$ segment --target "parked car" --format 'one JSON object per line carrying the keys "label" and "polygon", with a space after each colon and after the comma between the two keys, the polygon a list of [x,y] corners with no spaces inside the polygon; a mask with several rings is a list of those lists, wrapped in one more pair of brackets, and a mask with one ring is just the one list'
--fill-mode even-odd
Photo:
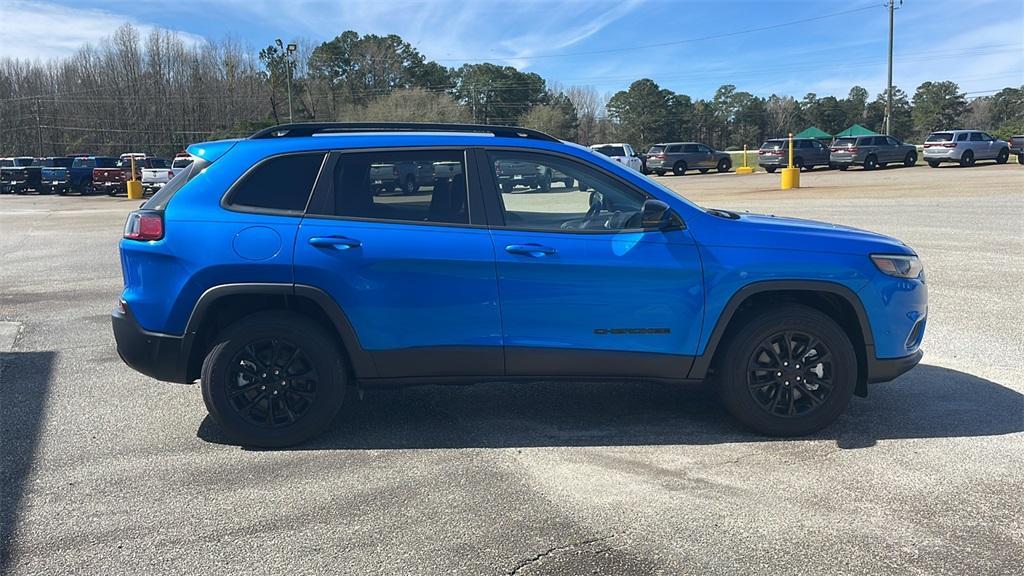
{"label": "parked car", "polygon": [[733,164],[729,153],[717,151],[704,144],[696,142],[657,143],[648,150],[646,164],[648,172],[662,176],[669,171],[678,176],[684,175],[689,170],[698,170],[702,173],[706,173],[712,169],[716,169],[720,172],[728,172]]}
{"label": "parked car", "polygon": [[50,194],[57,193],[62,195],[67,193],[70,189],[70,175],[69,171],[75,158],[66,157],[48,157],[40,160],[40,182],[38,190],[39,194]]}
{"label": "parked car", "polygon": [[94,192],[93,179],[93,173],[95,168],[115,168],[118,162],[118,158],[103,156],[77,156],[73,161],[69,173],[70,186],[71,190],[81,195],[88,195]]}
{"label": "parked car", "polygon": [[[793,138],[794,152],[794,167],[808,171],[812,170],[817,166],[830,166],[830,149],[816,139],[808,138]],[[789,142],[787,138],[770,139],[763,143],[758,152],[758,164],[770,173],[779,168],[788,167]]]}
{"label": "parked car", "polygon": [[1024,135],[1015,135],[1010,137],[1009,146],[1010,153],[1016,155],[1019,164],[1024,164]]}
{"label": "parked car", "polygon": [[631,146],[627,143],[611,143],[609,144],[599,144],[591,145],[590,149],[609,157],[613,160],[633,169],[639,172],[643,172],[644,168],[644,163]]}
{"label": "parked car", "polygon": [[[701,208],[620,164],[586,149],[529,129],[491,126],[327,123],[274,126],[245,139],[193,144],[194,163],[127,218],[119,250],[125,285],[111,318],[118,353],[128,365],[155,379],[186,383],[200,380],[205,406],[228,438],[247,445],[282,446],[303,441],[330,426],[350,388],[420,383],[570,379],[658,380],[668,383],[712,381],[729,412],[750,428],[768,435],[805,435],[831,424],[869,384],[893,379],[919,363],[928,309],[923,266],[914,251],[901,241],[875,233],[804,220]],[[461,164],[461,177],[436,179],[422,195],[379,197],[368,176],[373,166],[423,160]],[[559,172],[590,187],[553,194],[519,194],[502,191],[499,167],[534,164],[534,174]]]}
{"label": "parked car", "polygon": [[[500,160],[495,163],[494,169],[499,186],[503,192],[511,192],[517,187],[523,187],[544,192],[550,191],[553,183],[561,182],[566,189],[571,188],[575,185],[575,180],[567,175],[547,167],[531,163],[512,160]],[[586,188],[585,184],[581,182],[581,187]]]}
{"label": "parked car", "polygon": [[13,157],[0,160],[0,193],[6,194],[20,192],[28,186],[29,182],[29,177],[27,168],[32,164],[34,158],[30,157]]}
{"label": "parked car", "polygon": [[879,167],[883,168],[892,163],[900,163],[907,167],[916,165],[917,159],[917,151],[916,146],[904,143],[893,137],[877,135],[875,136],[845,137],[836,139],[832,144],[830,158],[830,163],[841,170],[846,170],[853,165],[863,166],[865,170],[871,170]]}
{"label": "parked car", "polygon": [[941,163],[950,162],[959,163],[962,167],[972,166],[979,160],[994,160],[999,164],[1005,164],[1008,160],[1010,152],[1008,142],[995,138],[984,132],[975,130],[950,130],[931,133],[926,139],[924,145],[924,158],[931,168],[937,168]]}
{"label": "parked car", "polygon": [[[166,160],[162,159],[156,159],[151,163],[151,167],[146,167],[142,169],[141,182],[145,193],[153,193],[161,188],[186,166],[191,162],[190,158],[186,160],[178,160],[177,158],[168,164]],[[176,170],[175,166],[176,162],[179,166]]]}
{"label": "parked car", "polygon": [[135,178],[141,181],[145,169],[157,168],[167,170],[169,164],[165,159],[149,157],[139,154],[124,154],[119,159],[114,168],[94,168],[93,173],[93,189],[105,192],[111,196],[126,192],[126,182],[132,177],[132,167],[134,158]]}

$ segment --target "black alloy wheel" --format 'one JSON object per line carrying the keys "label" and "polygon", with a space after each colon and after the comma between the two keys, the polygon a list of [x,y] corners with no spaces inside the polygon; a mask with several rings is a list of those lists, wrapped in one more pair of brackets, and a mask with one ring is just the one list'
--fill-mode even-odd
{"label": "black alloy wheel", "polygon": [[305,415],[316,400],[320,379],[317,369],[301,346],[282,338],[264,338],[245,345],[233,358],[228,374],[228,396],[231,406],[242,420],[252,425],[267,428],[275,428],[292,424]]}
{"label": "black alloy wheel", "polygon": [[747,368],[747,379],[748,389],[756,404],[773,416],[787,418],[803,416],[824,405],[832,391],[834,370],[830,351],[820,339],[805,332],[790,330],[775,333],[760,342],[750,357]]}

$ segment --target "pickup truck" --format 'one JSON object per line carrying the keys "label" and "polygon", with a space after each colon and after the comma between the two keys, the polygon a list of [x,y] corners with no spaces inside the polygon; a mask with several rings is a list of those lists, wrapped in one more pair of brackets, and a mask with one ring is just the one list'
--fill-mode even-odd
{"label": "pickup truck", "polygon": [[[111,196],[126,192],[125,183],[130,179],[132,164],[131,155],[126,154],[121,157],[114,168],[94,168],[92,177],[94,189],[105,192]],[[164,159],[144,157],[143,158],[135,157],[135,178],[141,179],[142,171],[147,168],[162,168],[166,170],[167,163]]]}
{"label": "pickup truck", "polygon": [[[155,166],[151,168],[144,168],[142,172],[142,184],[144,192],[148,193],[152,193],[160,189],[178,173],[191,164],[192,158],[188,155],[179,155],[171,162],[170,167],[164,166]],[[166,160],[158,159],[153,160],[161,160],[166,164]]]}
{"label": "pickup truck", "polygon": [[1010,153],[1016,155],[1018,160],[1018,163],[1024,165],[1024,135],[1014,135],[1008,138]]}
{"label": "pickup truck", "polygon": [[547,167],[530,162],[511,160],[500,160],[495,163],[495,172],[502,192],[511,193],[517,185],[545,192],[550,191],[552,182],[562,182],[565,188],[571,188],[574,184],[574,179]]}
{"label": "pickup truck", "polygon": [[69,180],[71,190],[81,195],[86,195],[90,194],[94,191],[93,182],[93,173],[95,168],[113,168],[117,166],[118,159],[114,157],[98,156],[79,156],[74,159],[71,167],[69,171]]}
{"label": "pickup truck", "polygon": [[21,191],[25,187],[27,187],[28,173],[26,169],[33,161],[33,157],[14,157],[0,159],[0,193],[7,194]]}
{"label": "pickup truck", "polygon": [[384,163],[370,165],[370,178],[377,193],[380,194],[398,191],[403,195],[412,195],[419,191],[420,187],[424,185],[432,185],[435,176],[433,164],[429,162],[410,162]]}
{"label": "pickup truck", "polygon": [[69,172],[74,160],[72,157],[48,157],[40,160],[40,183],[38,189],[38,194],[50,194],[57,193],[62,195],[67,193],[70,189],[70,176]]}

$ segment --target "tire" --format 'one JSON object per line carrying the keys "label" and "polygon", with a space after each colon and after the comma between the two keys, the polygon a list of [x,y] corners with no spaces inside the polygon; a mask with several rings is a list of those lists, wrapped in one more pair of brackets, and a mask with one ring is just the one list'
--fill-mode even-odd
{"label": "tire", "polygon": [[776,171],[776,167],[772,166],[766,166],[765,169],[768,173],[773,173]]}
{"label": "tire", "polygon": [[935,161],[928,161],[928,165],[932,168],[938,168],[940,164],[939,162]]}
{"label": "tire", "polygon": [[720,173],[728,173],[731,169],[731,160],[724,158],[718,162],[717,167],[717,171]]}
{"label": "tire", "polygon": [[1021,153],[1017,155],[1018,164],[1024,165],[1024,153]]}
{"label": "tire", "polygon": [[848,165],[838,165],[838,169],[841,171],[847,171],[849,167]]}
{"label": "tire", "polygon": [[1009,150],[1005,148],[1001,149],[996,158],[996,164],[1006,164],[1009,158]]}
{"label": "tire", "polygon": [[551,184],[552,182],[550,176],[545,177],[540,177],[538,180],[538,187],[541,192],[550,192],[551,188]]}
{"label": "tire", "polygon": [[665,175],[666,172],[662,170],[657,170],[653,173],[660,177]]}
{"label": "tire", "polygon": [[409,196],[414,194],[419,191],[419,186],[416,182],[415,177],[411,175],[407,175],[402,184],[402,190],[401,188],[402,195]]}
{"label": "tire", "polygon": [[[839,325],[829,317],[816,309],[796,304],[786,304],[748,318],[731,336],[716,368],[718,392],[727,410],[744,425],[760,433],[772,436],[800,436],[813,433],[831,424],[842,414],[852,397],[857,381],[857,357],[849,338]],[[804,359],[814,364],[814,369],[808,371]],[[782,341],[787,341],[790,352],[781,348]],[[771,343],[774,357],[770,356],[766,343]],[[782,414],[780,408],[791,415]],[[815,339],[819,344],[811,346]]]}
{"label": "tire", "polygon": [[[320,326],[307,318],[288,312],[273,311],[257,313],[239,320],[218,334],[203,363],[201,377],[203,398],[212,418],[221,426],[228,437],[242,445],[273,448],[294,445],[321,433],[330,425],[342,405],[347,379],[343,357],[335,340]],[[294,378],[258,378],[272,370],[294,373]],[[239,386],[250,373],[253,378]]]}
{"label": "tire", "polygon": [[963,153],[963,154],[960,160],[960,166],[965,167],[973,166],[975,162],[974,151],[968,150]]}
{"label": "tire", "polygon": [[872,170],[878,167],[877,157],[873,155],[869,155],[864,162],[864,170]]}
{"label": "tire", "polygon": [[914,152],[909,152],[906,156],[902,164],[906,167],[911,167],[917,164],[917,156]]}
{"label": "tire", "polygon": [[793,163],[795,168],[799,170],[804,170],[805,166],[802,157],[797,156],[799,157],[794,158],[794,159]]}
{"label": "tire", "polygon": [[679,176],[683,176],[688,168],[686,161],[680,161],[674,165],[672,170],[674,175]]}

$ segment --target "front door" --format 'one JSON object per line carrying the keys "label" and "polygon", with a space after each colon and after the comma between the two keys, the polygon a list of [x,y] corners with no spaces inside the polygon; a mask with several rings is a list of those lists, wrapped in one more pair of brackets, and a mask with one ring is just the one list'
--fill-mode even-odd
{"label": "front door", "polygon": [[[491,222],[498,277],[508,375],[629,376],[684,378],[697,348],[703,308],[702,272],[696,246],[686,229],[646,230],[640,226],[640,211],[646,193],[612,175],[565,156],[544,153],[492,150],[483,155],[490,182],[488,199],[496,206],[497,222]],[[502,191],[495,183],[494,167],[506,161],[529,163],[569,175],[573,186],[553,185],[548,189]]]}
{"label": "front door", "polygon": [[[494,259],[490,236],[485,226],[474,227],[471,220],[472,206],[478,193],[467,176],[465,150],[409,150],[399,151],[335,153],[328,161],[296,238],[294,264],[295,283],[325,288],[344,311],[363,348],[371,353],[378,377],[439,376],[501,376],[504,372]],[[419,178],[412,188],[394,185],[404,174],[402,166],[416,165],[415,173],[433,175]],[[474,216],[482,219],[481,209]]]}

